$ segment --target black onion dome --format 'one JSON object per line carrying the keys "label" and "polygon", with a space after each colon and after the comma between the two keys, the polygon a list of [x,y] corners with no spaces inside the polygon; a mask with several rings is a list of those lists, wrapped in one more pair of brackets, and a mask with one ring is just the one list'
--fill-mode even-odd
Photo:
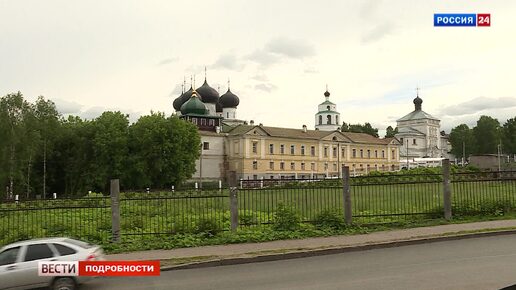
{"label": "black onion dome", "polygon": [[217,103],[219,98],[219,94],[215,89],[208,85],[206,78],[202,86],[196,89],[197,93],[201,96],[203,102],[206,103],[213,103],[213,104]]}
{"label": "black onion dome", "polygon": [[182,102],[182,98],[181,100],[182,95],[178,96],[173,102],[173,106],[176,111],[180,111],[180,109],[183,103]]}
{"label": "black onion dome", "polygon": [[223,109],[220,103],[218,101],[216,104],[216,112],[218,113],[222,113],[223,111]]}
{"label": "black onion dome", "polygon": [[330,95],[329,91],[326,90],[324,94],[325,97],[329,97]]}
{"label": "black onion dome", "polygon": [[185,92],[181,95],[181,106],[186,102],[189,100],[192,95],[193,91],[194,91],[192,85],[189,90]]}
{"label": "black onion dome", "polygon": [[413,101],[416,110],[421,110],[422,105],[423,101],[418,95]]}
{"label": "black onion dome", "polygon": [[220,97],[219,102],[223,109],[224,108],[233,108],[238,106],[239,104],[239,98],[228,89],[228,91]]}

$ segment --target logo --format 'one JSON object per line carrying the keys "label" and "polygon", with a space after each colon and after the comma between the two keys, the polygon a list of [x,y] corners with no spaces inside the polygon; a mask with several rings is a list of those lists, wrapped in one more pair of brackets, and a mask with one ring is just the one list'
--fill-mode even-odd
{"label": "logo", "polygon": [[41,276],[160,276],[160,261],[81,261],[77,262],[67,261],[40,261],[38,264],[38,275]]}
{"label": "logo", "polygon": [[452,26],[455,27],[465,27],[490,26],[491,18],[490,14],[434,14],[434,27]]}

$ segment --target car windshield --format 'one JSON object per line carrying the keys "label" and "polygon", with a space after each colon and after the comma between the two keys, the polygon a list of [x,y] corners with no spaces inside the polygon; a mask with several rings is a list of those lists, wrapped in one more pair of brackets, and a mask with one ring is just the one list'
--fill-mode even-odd
{"label": "car windshield", "polygon": [[89,243],[73,239],[66,239],[64,242],[72,244],[80,247],[86,249],[91,248],[94,246],[90,244]]}

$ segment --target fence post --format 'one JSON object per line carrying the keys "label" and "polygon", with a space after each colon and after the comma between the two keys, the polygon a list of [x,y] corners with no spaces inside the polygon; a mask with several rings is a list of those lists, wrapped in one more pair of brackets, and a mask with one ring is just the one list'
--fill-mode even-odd
{"label": "fence post", "polygon": [[451,190],[450,167],[450,160],[448,159],[444,159],[442,164],[443,180],[443,198],[444,216],[446,220],[451,220],[452,216],[452,194]]}
{"label": "fence post", "polygon": [[120,196],[119,179],[112,179],[110,185],[111,207],[112,217],[111,215],[112,225],[112,236],[113,242],[117,243],[120,242]]}
{"label": "fence post", "polygon": [[237,184],[236,173],[234,172],[230,172],[229,180],[230,192],[229,190],[230,208],[230,213],[231,229],[232,231],[236,231],[238,227],[238,189]]}
{"label": "fence post", "polygon": [[349,167],[347,166],[343,166],[342,168],[343,190],[344,215],[346,224],[350,225],[352,222],[352,205],[350,187],[350,174]]}

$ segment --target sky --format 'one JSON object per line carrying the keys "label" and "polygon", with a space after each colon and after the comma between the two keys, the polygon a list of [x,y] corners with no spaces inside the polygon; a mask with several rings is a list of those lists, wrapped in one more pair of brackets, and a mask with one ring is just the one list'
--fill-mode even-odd
{"label": "sky", "polygon": [[[191,76],[195,76],[196,87],[202,85],[206,66],[208,83],[222,94],[226,91],[230,79],[231,90],[241,98],[236,117],[270,126],[301,128],[304,124],[313,129],[318,104],[324,101],[323,94],[327,86],[344,122],[355,124],[369,122],[383,133],[387,126],[396,126],[396,120],[415,109],[412,101],[419,86],[424,111],[441,119],[441,128],[447,131],[463,122],[473,127],[481,115],[489,115],[501,121],[516,117],[516,1],[495,0],[485,1],[347,0],[292,1],[280,0],[245,1],[241,0],[168,1],[94,0],[86,1],[64,0],[0,0],[0,96],[19,91],[30,101],[41,95],[54,101],[61,113],[93,118],[108,110],[119,110],[130,115],[132,121],[152,111],[173,112],[172,102],[181,92],[181,86],[185,78],[189,89]],[[491,27],[433,27],[433,13],[491,13]]]}

